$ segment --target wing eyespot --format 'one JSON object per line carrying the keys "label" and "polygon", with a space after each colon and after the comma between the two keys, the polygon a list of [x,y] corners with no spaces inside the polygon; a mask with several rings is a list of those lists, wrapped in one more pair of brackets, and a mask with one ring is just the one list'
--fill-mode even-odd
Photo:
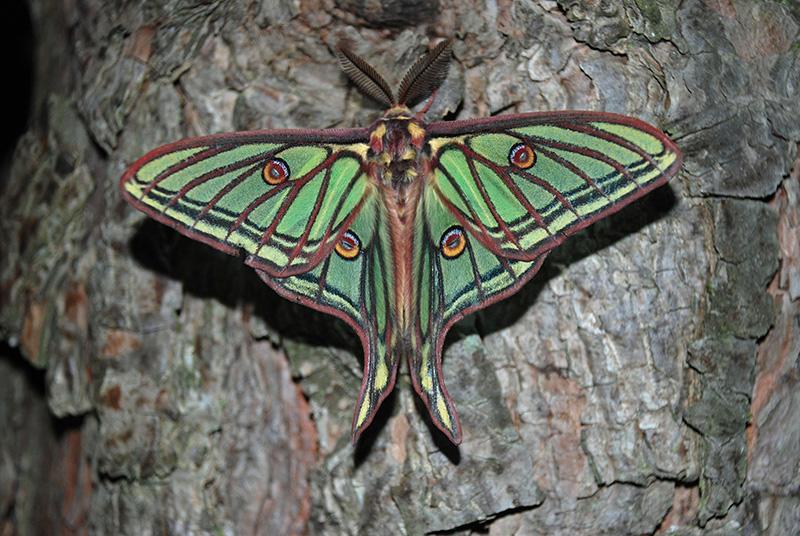
{"label": "wing eyespot", "polygon": [[357,235],[348,229],[342,236],[335,246],[336,253],[345,260],[353,260],[357,258],[361,251],[361,242]]}
{"label": "wing eyespot", "polygon": [[458,257],[462,254],[466,247],[467,240],[463,228],[459,226],[452,226],[442,236],[440,243],[440,248],[443,256],[448,259],[454,259]]}
{"label": "wing eyespot", "polygon": [[528,169],[534,165],[536,160],[536,154],[530,145],[523,143],[517,143],[510,149],[508,159],[511,165],[521,169]]}
{"label": "wing eyespot", "polygon": [[288,164],[283,160],[279,158],[273,158],[267,162],[263,170],[263,179],[269,184],[274,186],[285,182],[290,177],[290,170]]}

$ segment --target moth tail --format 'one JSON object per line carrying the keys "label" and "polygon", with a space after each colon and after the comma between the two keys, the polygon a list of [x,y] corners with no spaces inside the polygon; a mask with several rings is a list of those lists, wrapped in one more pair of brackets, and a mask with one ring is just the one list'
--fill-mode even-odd
{"label": "moth tail", "polygon": [[408,353],[409,370],[414,388],[426,407],[433,424],[455,445],[459,445],[462,440],[460,421],[454,405],[444,384],[441,369],[441,350],[428,341],[424,341]]}
{"label": "moth tail", "polygon": [[[370,345],[365,348],[363,375],[361,389],[353,419],[351,440],[355,446],[363,431],[370,425],[383,401],[391,392],[395,384],[398,364],[399,360],[395,351],[387,347],[383,339],[370,335]],[[386,338],[390,338],[390,334],[386,333]]]}

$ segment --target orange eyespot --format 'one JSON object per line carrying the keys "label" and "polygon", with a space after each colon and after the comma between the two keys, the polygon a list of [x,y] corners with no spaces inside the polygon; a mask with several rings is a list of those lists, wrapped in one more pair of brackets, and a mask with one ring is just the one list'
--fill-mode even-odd
{"label": "orange eyespot", "polygon": [[523,143],[519,143],[510,148],[508,159],[512,165],[521,169],[527,169],[533,166],[536,160],[536,155],[532,148],[528,145]]}
{"label": "orange eyespot", "polygon": [[280,184],[288,179],[290,175],[290,171],[286,162],[279,158],[275,158],[269,161],[268,161],[263,170],[263,177],[266,182],[271,185],[276,185]]}
{"label": "orange eyespot", "polygon": [[361,248],[361,244],[357,235],[349,230],[344,233],[335,247],[335,250],[338,255],[347,260],[353,260],[360,254]]}
{"label": "orange eyespot", "polygon": [[446,231],[442,236],[440,245],[442,253],[445,258],[452,259],[456,258],[462,254],[466,246],[467,242],[463,228],[459,226],[453,226]]}

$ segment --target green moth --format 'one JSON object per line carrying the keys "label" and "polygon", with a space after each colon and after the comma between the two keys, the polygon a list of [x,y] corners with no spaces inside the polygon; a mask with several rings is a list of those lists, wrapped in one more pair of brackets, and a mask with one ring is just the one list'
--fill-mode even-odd
{"label": "green moth", "polygon": [[359,334],[364,350],[363,379],[353,421],[352,438],[355,443],[393,387],[401,357],[407,360],[414,388],[425,404],[435,425],[456,445],[463,438],[454,405],[442,381],[441,354],[446,332],[459,318],[513,294],[538,271],[549,251],[570,235],[666,183],[681,168],[681,152],[663,132],[637,119],[616,114],[580,111],[529,113],[484,119],[426,123],[424,110],[415,113],[409,108],[431,95],[445,77],[451,56],[450,41],[444,41],[415,63],[402,80],[396,96],[373,67],[346,48],[338,51],[343,70],[362,91],[386,105],[387,111],[367,129],[277,130],[238,132],[188,139],[157,148],[134,163],[122,176],[120,185],[124,198],[141,211],[184,234],[233,255],[244,251],[247,263],[281,296],[343,319]]}

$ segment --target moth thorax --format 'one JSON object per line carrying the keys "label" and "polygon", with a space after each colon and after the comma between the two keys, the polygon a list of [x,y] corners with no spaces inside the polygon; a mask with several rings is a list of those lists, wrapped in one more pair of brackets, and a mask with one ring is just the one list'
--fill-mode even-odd
{"label": "moth thorax", "polygon": [[370,135],[370,147],[373,159],[380,168],[383,181],[395,184],[412,181],[417,177],[417,163],[420,150],[424,142],[425,130],[415,119],[405,116],[390,118],[385,118],[377,122]]}

